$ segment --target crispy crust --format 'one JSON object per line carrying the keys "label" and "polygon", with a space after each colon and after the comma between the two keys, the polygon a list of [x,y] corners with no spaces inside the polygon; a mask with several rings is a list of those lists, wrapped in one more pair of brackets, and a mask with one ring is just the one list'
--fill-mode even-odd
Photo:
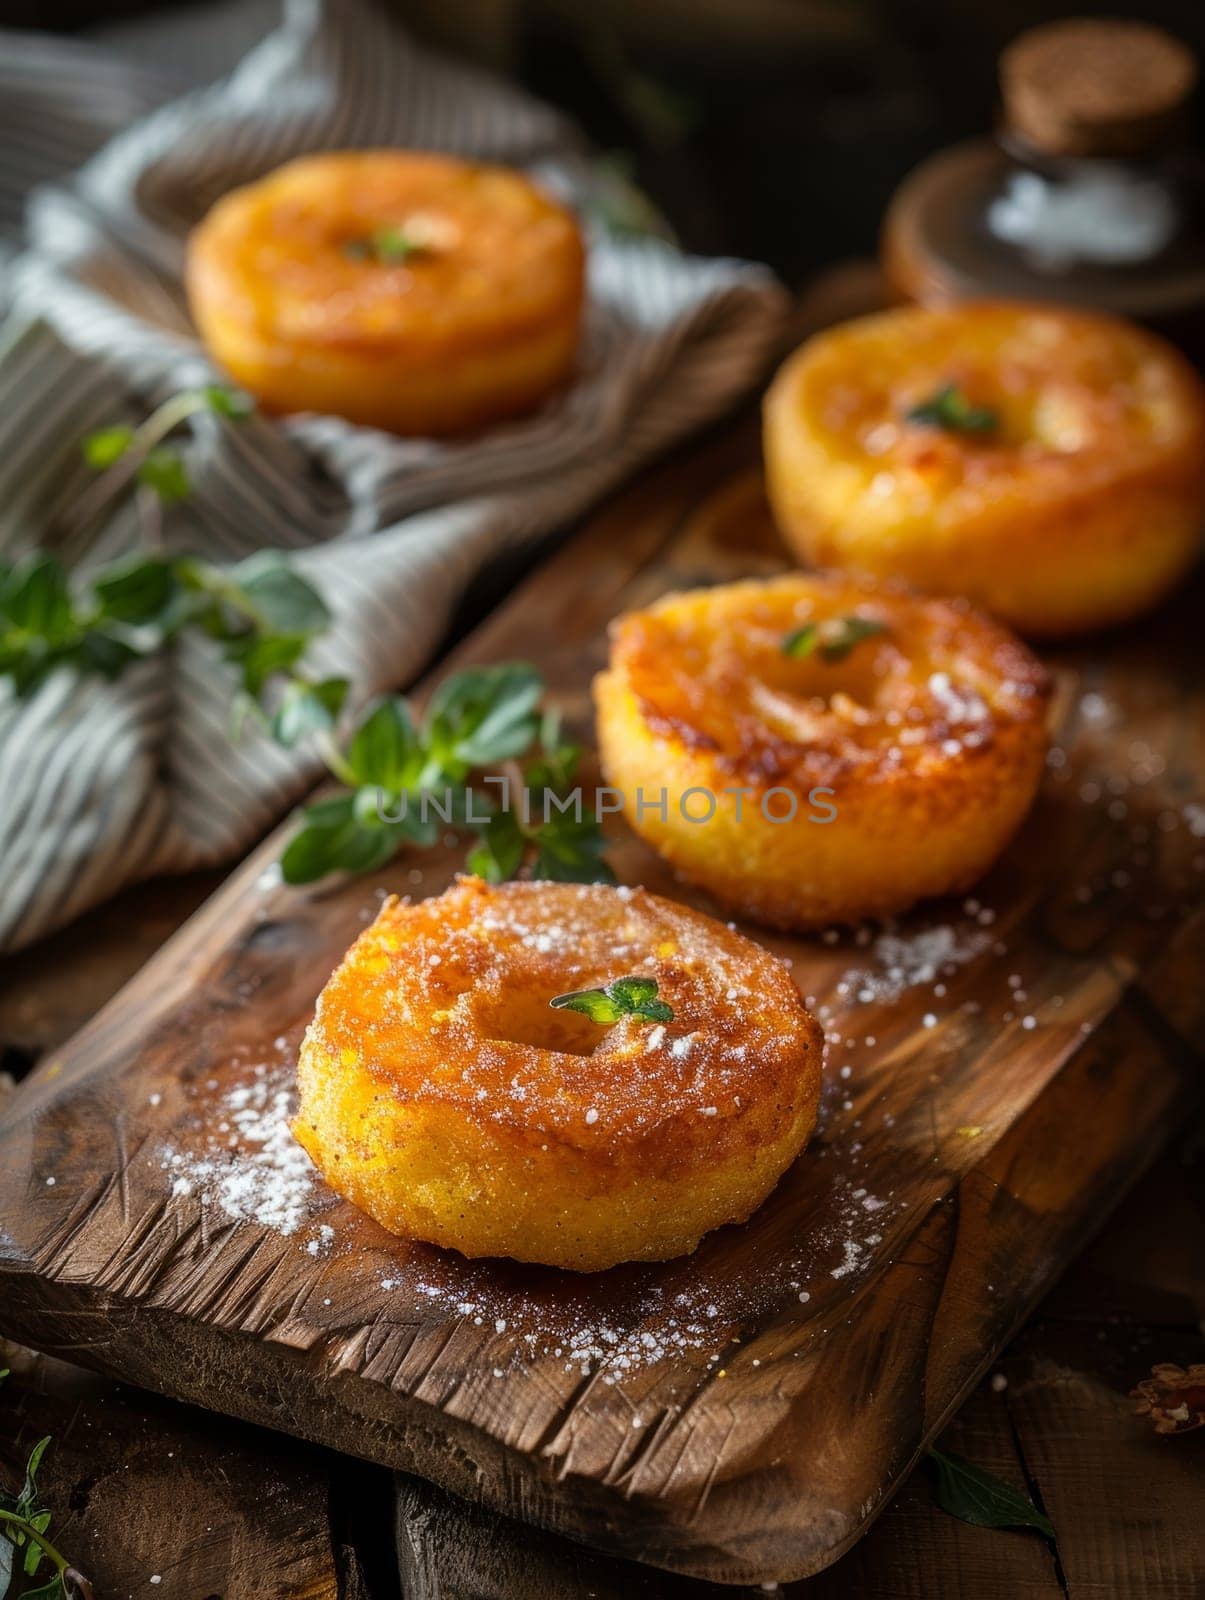
{"label": "crispy crust", "polygon": [[[626,818],[684,877],[710,890],[725,906],[776,927],[799,928],[900,912],[920,898],[965,889],[991,864],[1029,808],[1041,774],[1046,746],[1045,713],[1052,687],[1044,670],[1020,641],[961,602],[920,598],[899,588],[840,575],[793,575],[668,596],[647,611],[627,614],[612,624],[610,668],[595,680],[600,750],[607,781],[624,794]],[[863,641],[840,663],[786,657],[783,637],[806,622],[857,614],[885,624],[887,632]],[[685,822],[677,798],[695,788],[720,795],[745,790],[738,815],[735,797],[705,822]],[[665,786],[670,796],[665,815],[634,800]]]}
{"label": "crispy crust", "polygon": [[[476,1255],[502,1255],[582,1270],[685,1253],[716,1225],[745,1219],[764,1199],[813,1130],[819,1093],[822,1036],[780,963],[752,942],[695,912],[639,890],[542,883],[487,884],[471,877],[417,906],[389,901],[326,984],[301,1051],[296,1135],[334,1188],[390,1229]],[[551,996],[633,974],[652,976],[676,1015],[662,1028],[628,1019],[606,1029],[575,1013],[549,1009]]]}
{"label": "crispy crust", "polygon": [[[584,253],[580,231],[572,215],[516,172],[437,156],[394,151],[365,151],[304,157],[219,200],[189,240],[186,284],[194,320],[217,360],[272,411],[323,411],[402,433],[450,433],[530,409],[568,376],[576,354],[584,292]],[[348,247],[391,225],[430,241],[428,248],[398,264],[349,257]]]}
{"label": "crispy crust", "polygon": [[[901,578],[933,593],[963,593],[1027,634],[1065,634],[1124,620],[1154,605],[1186,571],[1199,547],[1205,492],[1205,389],[1189,364],[1158,337],[1113,318],[1043,306],[981,302],[945,309],[908,308],[853,321],[807,341],[782,367],[765,399],[767,484],[777,520],[789,542],[807,563]],[[1000,427],[985,434],[959,434],[907,420],[909,410],[951,382],[1000,417]]]}

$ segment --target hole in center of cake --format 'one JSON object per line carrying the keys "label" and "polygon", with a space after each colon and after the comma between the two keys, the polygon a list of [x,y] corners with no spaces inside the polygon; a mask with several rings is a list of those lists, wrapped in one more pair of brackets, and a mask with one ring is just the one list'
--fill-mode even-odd
{"label": "hole in center of cake", "polygon": [[550,1051],[588,1057],[605,1037],[607,1030],[580,1013],[553,1009],[548,1003],[550,997],[511,993],[504,997],[479,999],[476,1006],[478,1026],[483,1037],[495,1042],[529,1046]]}

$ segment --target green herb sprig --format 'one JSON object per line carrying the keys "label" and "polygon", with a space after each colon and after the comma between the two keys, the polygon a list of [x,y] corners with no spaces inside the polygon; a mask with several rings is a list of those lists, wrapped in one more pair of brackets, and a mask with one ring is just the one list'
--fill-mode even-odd
{"label": "green herb sprig", "polygon": [[[563,805],[549,804],[571,789],[582,751],[562,740],[558,720],[539,709],[545,686],[533,666],[511,663],[459,672],[438,688],[420,719],[401,696],[386,697],[369,709],[342,739],[337,733],[349,686],[345,678],[316,679],[303,669],[307,648],[329,625],[330,613],[322,597],[279,552],[263,551],[228,569],[156,549],[134,553],[74,585],[58,560],[43,551],[0,566],[0,675],[27,697],[59,666],[116,679],[132,662],[154,655],[190,628],[213,639],[238,677],[231,736],[252,716],[285,747],[310,737],[342,790],[307,807],[280,860],[285,881],[308,884],[333,871],[362,872],[380,868],[404,845],[432,846],[449,827],[473,837],[467,868],[495,882],[527,869],[536,877],[570,881],[611,881],[601,827],[575,788]],[[84,457],[103,474],[96,485],[109,500],[134,479],[159,509],[191,491],[183,461],[163,440],[187,419],[205,409],[233,419],[246,415],[250,402],[219,385],[174,396],[139,427],[109,427],[83,441]],[[485,803],[467,786],[472,775],[503,767],[506,784],[502,803]]]}
{"label": "green herb sprig", "polygon": [[614,981],[605,987],[579,990],[557,996],[548,1002],[552,1008],[571,1010],[587,1016],[592,1022],[610,1026],[627,1016],[643,1021],[666,1023],[673,1021],[674,1013],[668,1003],[658,998],[659,985],[656,980],[644,977],[624,977]]}
{"label": "green herb sprig", "polygon": [[225,659],[237,670],[241,692],[235,702],[235,726],[253,712],[283,744],[333,725],[348,688],[345,679],[312,680],[298,665],[312,640],[329,626],[330,614],[319,593],[277,552],[261,552],[226,570],[194,557],[169,555],[158,549],[158,516],[192,492],[186,466],[178,450],[164,441],[189,418],[205,412],[240,421],[254,408],[250,398],[223,385],[211,384],[170,397],[139,426],[117,424],[90,434],[80,445],[86,461],[100,473],[93,490],[74,509],[77,524],[135,483],[150,548],[104,566],[76,586],[53,555],[37,551],[13,563],[0,562],[0,678],[9,678],[19,696],[28,696],[60,665],[114,680],[134,661],[153,655],[190,628],[218,641]]}
{"label": "green herb sprig", "polygon": [[946,1453],[933,1448],[926,1455],[936,1470],[936,1494],[939,1505],[949,1513],[972,1525],[993,1528],[1033,1528],[1050,1538],[1054,1538],[1054,1528],[1050,1521],[1030,1500],[1004,1481],[956,1455]]}
{"label": "green herb sprig", "polygon": [[[304,731],[332,724],[347,688],[345,680],[310,681],[299,674],[298,665],[311,641],[327,627],[331,616],[320,595],[277,552],[261,552],[226,570],[194,558],[139,552],[108,565],[74,589],[62,564],[46,552],[35,552],[12,564],[0,563],[0,676],[10,679],[18,696],[27,697],[60,665],[115,680],[133,662],[159,653],[167,643],[191,627],[220,643],[224,658],[236,668],[242,692],[235,710],[255,709],[282,742],[291,744]],[[263,708],[264,689],[283,675],[289,685],[272,719]]]}
{"label": "green herb sprig", "polygon": [[[322,749],[329,768],[346,792],[323,798],[302,810],[300,827],[286,845],[280,864],[286,882],[304,885],[335,871],[359,872],[379,869],[405,845],[433,846],[449,828],[476,838],[465,863],[469,871],[498,883],[527,868],[534,877],[577,882],[610,881],[611,874],[602,858],[606,843],[596,816],[575,797],[564,808],[531,804],[532,793],[562,796],[576,775],[581,750],[561,741],[557,720],[538,711],[545,687],[536,669],[525,663],[506,663],[458,672],[439,686],[420,719],[402,696],[387,697],[372,707],[343,744]],[[468,786],[473,775],[504,767],[505,784]]]}
{"label": "green herb sprig", "polygon": [[781,642],[782,653],[793,659],[802,659],[814,653],[827,663],[836,663],[845,660],[857,644],[865,639],[883,634],[887,625],[873,619],[855,615],[807,623],[786,635]]}
{"label": "green herb sprig", "polygon": [[252,397],[224,385],[209,384],[173,395],[146,418],[138,428],[128,424],[111,425],[85,436],[81,446],[86,463],[100,472],[122,466],[124,482],[133,477],[166,504],[173,504],[187,497],[192,487],[184,460],[177,449],[162,442],[195,414],[207,412],[232,420],[243,420],[255,409]]}
{"label": "green herb sprig", "polygon": [[955,384],[947,384],[939,389],[927,400],[912,407],[907,413],[907,421],[940,428],[950,432],[981,434],[993,432],[999,427],[999,414],[990,408],[972,405],[963,391]]}
{"label": "green herb sprig", "polygon": [[387,226],[377,229],[366,238],[355,238],[347,241],[343,248],[345,254],[350,260],[373,261],[385,265],[403,264],[414,256],[425,252],[429,247],[425,242],[408,233],[402,227]]}
{"label": "green herb sprig", "polygon": [[46,1536],[53,1514],[40,1503],[37,1476],[44,1455],[51,1442],[48,1436],[35,1443],[28,1458],[21,1490],[14,1494],[0,1489],[0,1600],[15,1592],[12,1587],[18,1573],[27,1581],[38,1577],[44,1561],[49,1561],[55,1570],[48,1580],[33,1588],[26,1585],[21,1592],[21,1600],[93,1600],[92,1586]]}

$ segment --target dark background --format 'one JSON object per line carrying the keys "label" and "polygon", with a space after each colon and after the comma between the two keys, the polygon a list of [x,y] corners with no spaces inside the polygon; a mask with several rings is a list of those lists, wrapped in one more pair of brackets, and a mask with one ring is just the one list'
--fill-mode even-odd
{"label": "dark background", "polygon": [[[898,181],[924,156],[949,141],[988,132],[996,113],[995,62],[999,49],[1027,25],[1067,15],[1135,15],[1165,25],[1205,56],[1205,5],[1199,0],[1155,0],[1140,7],[1052,5],[1027,0],[668,0],[393,0],[390,7],[426,38],[506,73],[568,111],[656,200],[685,246],[708,253],[730,252],[767,260],[792,284],[829,262],[874,251],[880,214]],[[226,0],[217,7],[127,3],[101,6],[92,0],[0,0],[0,23],[79,31],[188,82],[218,75],[272,24],[277,9],[265,0]],[[1201,144],[1203,123],[1197,107],[1193,138]]]}

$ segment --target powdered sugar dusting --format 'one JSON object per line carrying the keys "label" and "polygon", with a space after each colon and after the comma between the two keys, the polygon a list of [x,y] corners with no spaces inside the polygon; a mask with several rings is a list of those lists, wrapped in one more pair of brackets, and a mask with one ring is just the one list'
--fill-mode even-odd
{"label": "powdered sugar dusting", "polygon": [[[332,1197],[290,1130],[294,1104],[291,1066],[282,1047],[280,1062],[251,1066],[239,1083],[221,1090],[213,1079],[205,1087],[213,1097],[204,1123],[213,1130],[200,1148],[162,1147],[154,1158],[176,1203],[197,1203],[235,1222],[251,1222],[277,1235],[298,1239],[305,1258],[319,1260],[340,1246],[340,1274],[363,1283],[407,1321],[423,1306],[438,1316],[462,1320],[505,1343],[505,1351],[491,1350],[487,1369],[501,1380],[522,1367],[544,1362],[612,1385],[641,1370],[679,1360],[707,1372],[730,1360],[750,1325],[780,1304],[821,1306],[835,1294],[848,1294],[872,1267],[885,1233],[879,1211],[890,1204],[839,1173],[832,1177],[821,1213],[797,1231],[793,1224],[764,1269],[718,1281],[706,1264],[707,1241],[698,1255],[661,1266],[636,1266],[596,1277],[541,1272],[504,1262],[467,1262],[455,1254],[401,1240],[394,1252],[375,1226]],[[784,1204],[791,1215],[797,1202],[784,1195],[770,1205]],[[357,1235],[361,1225],[371,1230],[371,1241]]]}
{"label": "powdered sugar dusting", "polygon": [[836,992],[841,998],[861,1004],[893,1002],[909,989],[934,983],[943,975],[948,976],[971,961],[987,947],[990,937],[977,926],[942,924],[909,933],[887,931],[875,938],[870,949],[876,965],[849,969],[838,984]]}
{"label": "powdered sugar dusting", "polygon": [[[222,1115],[203,1152],[192,1153],[169,1147],[162,1152],[160,1166],[170,1176],[172,1198],[198,1197],[202,1204],[214,1206],[234,1221],[252,1221],[284,1236],[294,1235],[309,1218],[314,1207],[317,1174],[307,1153],[293,1136],[290,1125],[293,1103],[291,1075],[261,1065],[255,1068],[251,1079],[230,1089],[219,1104]],[[326,1225],[307,1246],[316,1255],[330,1244],[334,1232]]]}

